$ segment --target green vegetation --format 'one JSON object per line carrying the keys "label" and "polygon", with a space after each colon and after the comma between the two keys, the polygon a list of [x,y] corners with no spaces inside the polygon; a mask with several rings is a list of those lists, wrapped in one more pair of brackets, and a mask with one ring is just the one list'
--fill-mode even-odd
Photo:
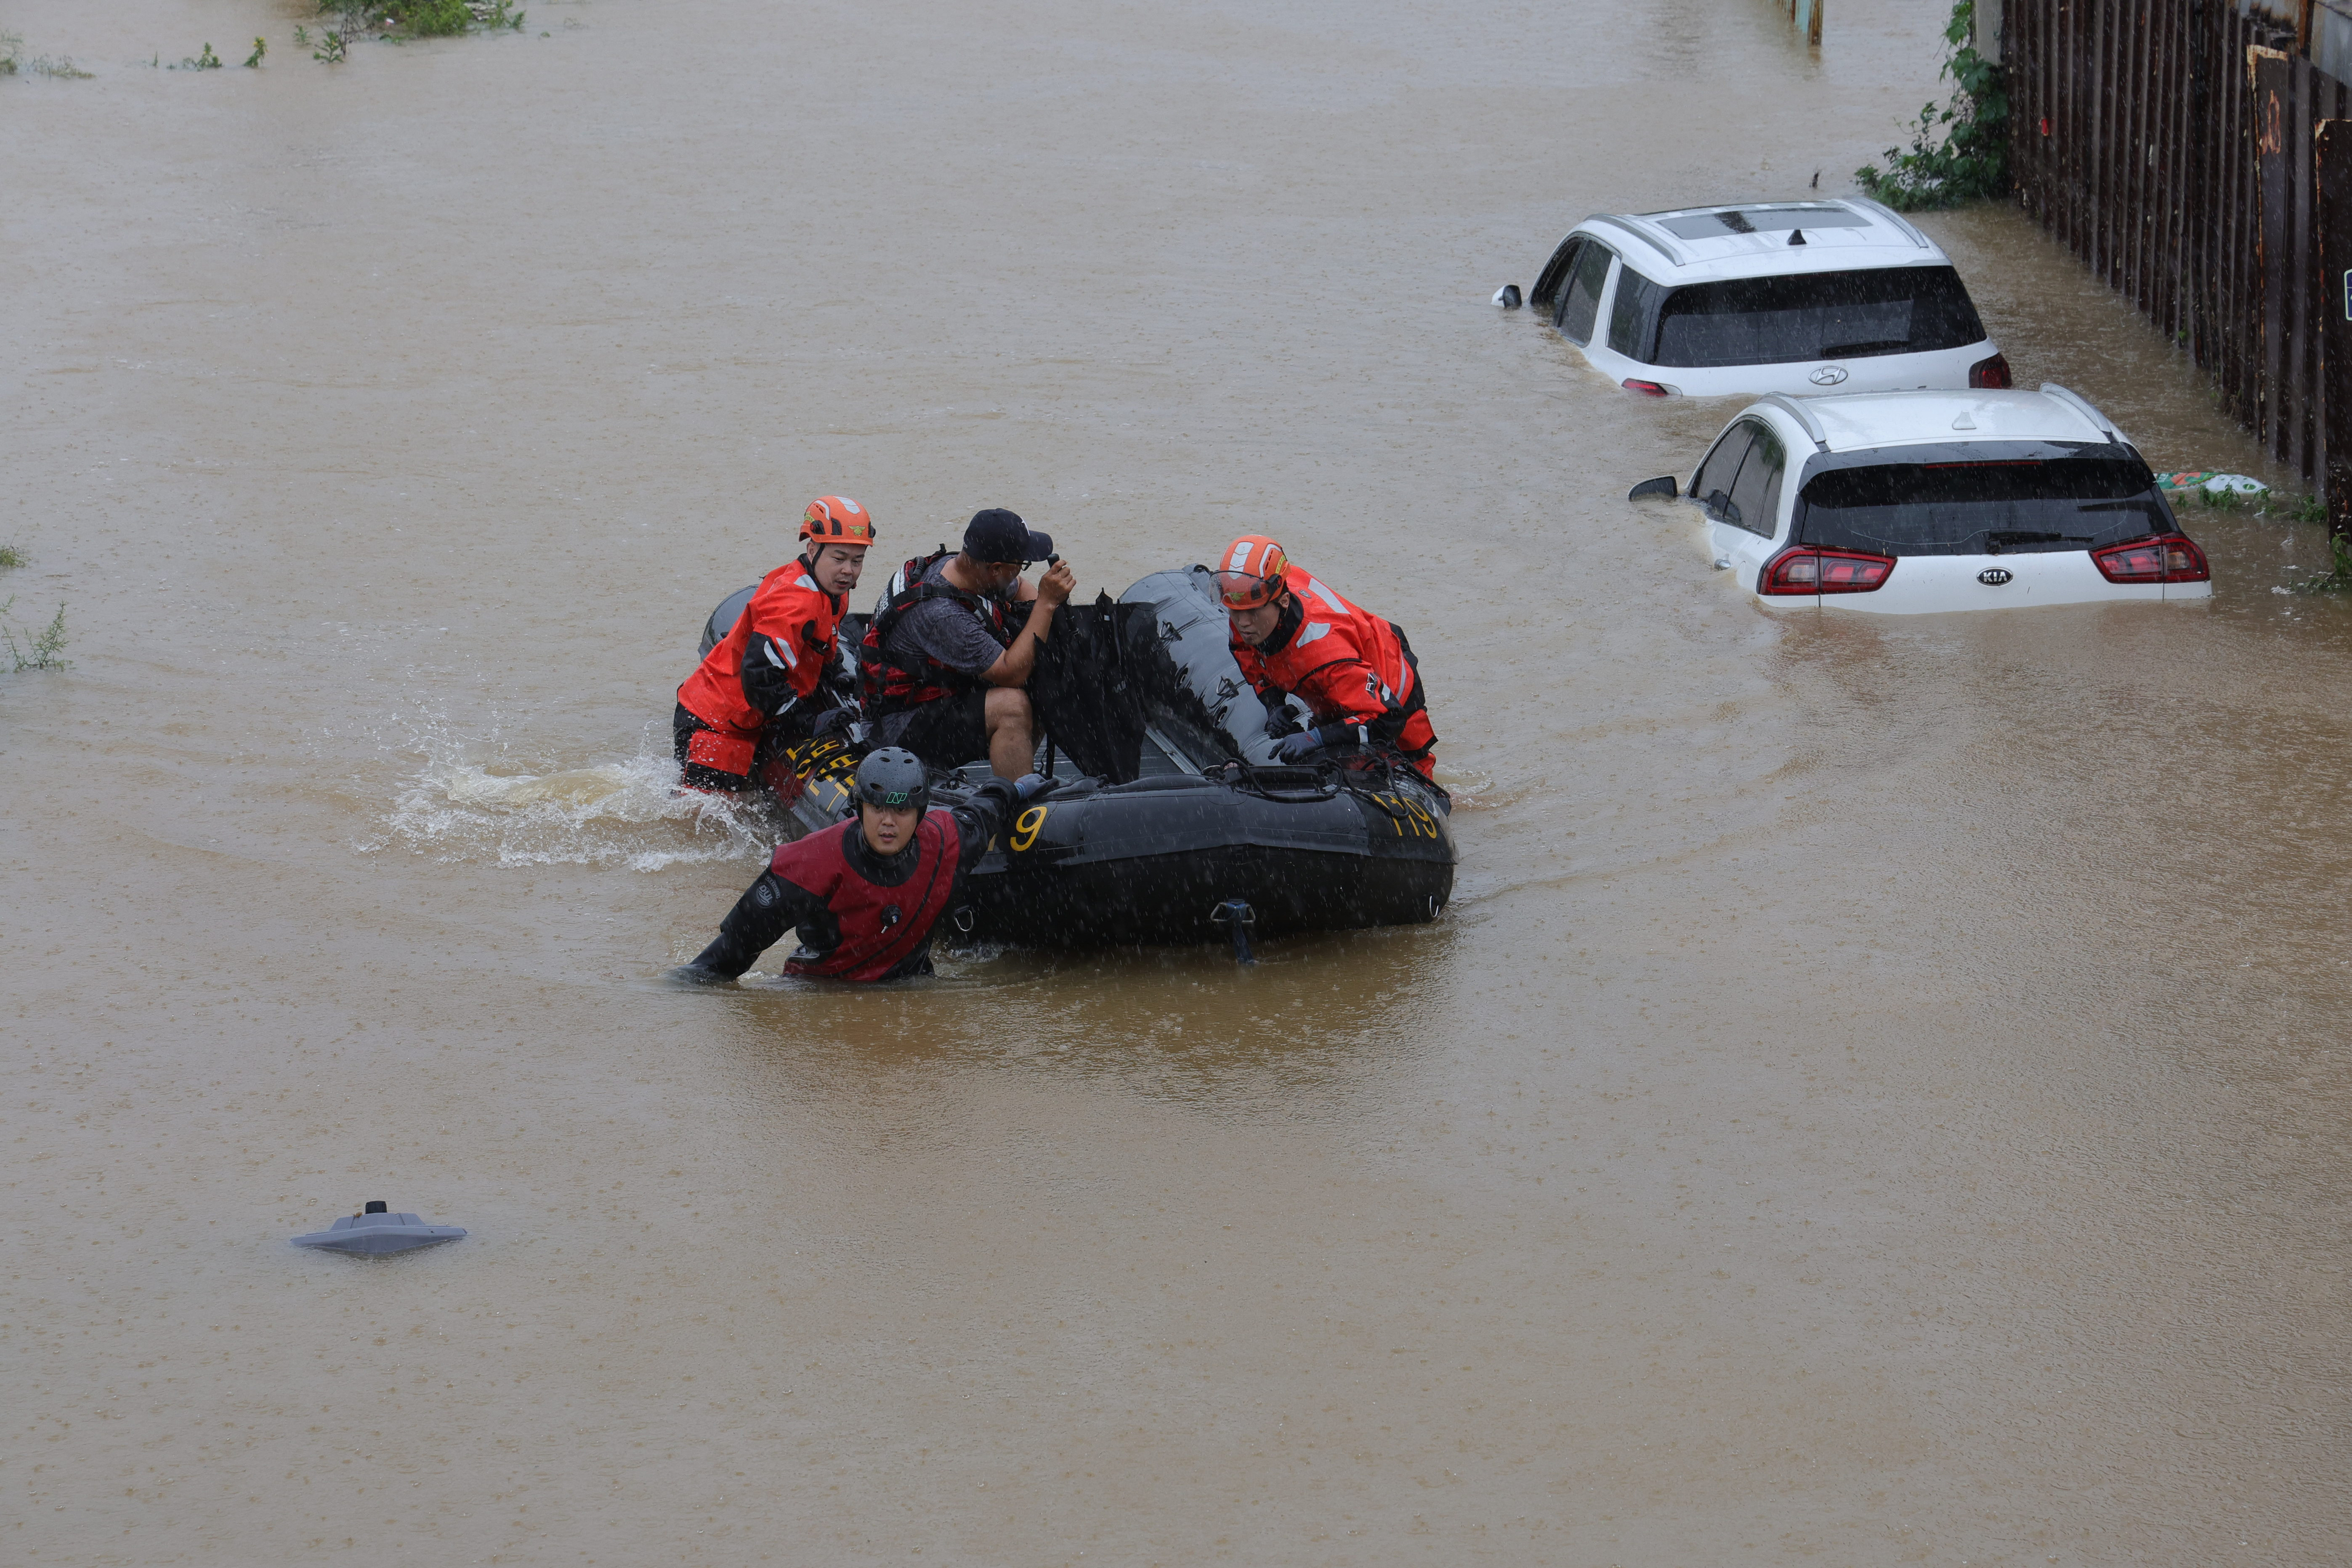
{"label": "green vegetation", "polygon": [[478,30],[522,30],[525,14],[509,0],[318,0],[320,15],[336,14],[340,19],[339,35],[347,40],[373,27],[389,32],[398,28],[415,37],[457,36]]}
{"label": "green vegetation", "polygon": [[313,58],[327,63],[341,63],[346,58],[346,39],[341,32],[328,29],[323,35],[320,46],[313,53]]}
{"label": "green vegetation", "polygon": [[[68,667],[70,662],[58,656],[66,643],[65,608],[62,602],[48,626],[37,634],[25,628],[11,629],[0,622],[0,645],[4,643],[16,673],[30,669],[52,670]],[[13,605],[14,598],[0,602],[0,615],[5,615]],[[27,641],[20,646],[18,639],[20,632]]]}
{"label": "green vegetation", "polygon": [[475,18],[465,0],[412,0],[412,4],[394,7],[393,15],[417,37],[454,36],[465,33],[472,27]]}
{"label": "green vegetation", "polygon": [[2327,571],[2306,576],[2290,585],[2292,592],[2309,595],[2330,595],[2352,592],[2352,540],[2340,534],[2328,538],[2332,564]]}
{"label": "green vegetation", "polygon": [[2320,524],[2327,520],[2324,497],[2312,494],[2295,494],[2276,488],[2248,492],[2230,486],[2211,490],[2202,483],[2189,483],[2165,492],[2178,512],[2195,505],[2200,510],[2247,515],[2290,523]]}
{"label": "green vegetation", "polygon": [[2257,495],[2244,495],[2233,490],[2208,491],[2200,486],[2198,493],[2201,506],[2208,509],[2224,512],[2246,511],[2259,517],[2278,518],[2291,523],[2323,524],[2327,520],[2324,497],[2310,493],[2290,497],[2286,493],[2274,490]]}
{"label": "green vegetation", "polygon": [[1973,46],[1975,0],[1957,0],[1943,36],[1952,50],[1941,72],[1957,89],[1948,104],[1927,104],[1914,125],[1911,150],[1887,149],[1885,170],[1869,163],[1855,172],[1855,179],[1869,195],[1902,211],[1953,206],[1968,201],[2002,196],[2009,192],[2008,145],[2009,102],[2002,68],[1984,58]]}
{"label": "green vegetation", "polygon": [[223,62],[215,53],[211,45],[207,42],[203,45],[200,56],[194,57],[184,57],[174,68],[188,69],[221,69]]}
{"label": "green vegetation", "polygon": [[[37,633],[23,626],[12,629],[0,620],[0,646],[5,648],[15,673],[31,669],[60,669],[70,663],[59,656],[67,643],[65,608],[62,602],[47,627]],[[14,547],[0,546],[0,570],[13,570],[26,565],[26,558]],[[14,595],[0,602],[0,617],[5,617],[15,602]]]}
{"label": "green vegetation", "polygon": [[266,37],[257,37],[254,41],[254,50],[243,63],[247,68],[255,68],[260,66],[267,52]]}
{"label": "green vegetation", "polygon": [[37,57],[27,59],[22,56],[23,39],[18,35],[0,33],[0,78],[22,73],[58,79],[89,79],[92,74],[77,67],[70,57]]}

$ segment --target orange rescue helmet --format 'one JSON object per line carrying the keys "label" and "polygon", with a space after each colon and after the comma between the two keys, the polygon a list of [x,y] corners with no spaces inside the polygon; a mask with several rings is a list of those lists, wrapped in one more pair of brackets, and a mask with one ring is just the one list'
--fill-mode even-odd
{"label": "orange rescue helmet", "polygon": [[1213,576],[1222,600],[1228,611],[1248,611],[1273,602],[1286,588],[1286,575],[1289,564],[1283,548],[1269,537],[1254,535],[1238,538],[1228,546]]}
{"label": "orange rescue helmet", "polygon": [[808,505],[798,535],[813,550],[833,543],[858,549],[872,545],[876,536],[870,515],[857,502],[841,496],[823,496]]}

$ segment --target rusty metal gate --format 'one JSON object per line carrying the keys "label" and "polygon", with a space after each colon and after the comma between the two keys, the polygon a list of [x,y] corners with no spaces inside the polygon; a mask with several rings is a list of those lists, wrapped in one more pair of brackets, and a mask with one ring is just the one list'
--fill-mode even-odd
{"label": "rusty metal gate", "polygon": [[[2320,124],[2352,115],[2352,90],[2297,53],[2296,28],[2233,0],[2007,0],[2003,47],[2011,90],[2012,168],[2021,205],[2215,376],[2224,403],[2279,461],[2320,485],[2336,466],[2352,467],[2352,382],[2332,396],[2323,367],[2323,340],[2342,335],[2352,247],[2321,244],[2323,209],[2352,224],[2352,203],[2321,201]],[[2335,141],[2329,164],[2352,195],[2352,141]],[[2346,514],[2352,514],[2352,486],[2344,487]]]}

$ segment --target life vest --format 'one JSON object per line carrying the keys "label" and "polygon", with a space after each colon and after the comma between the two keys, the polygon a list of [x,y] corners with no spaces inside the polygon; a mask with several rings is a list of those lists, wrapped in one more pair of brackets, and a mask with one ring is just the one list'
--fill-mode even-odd
{"label": "life vest", "polygon": [[940,580],[924,580],[933,565],[952,552],[943,549],[929,556],[908,560],[894,574],[866,633],[858,656],[862,703],[869,722],[985,685],[978,676],[955,669],[920,652],[912,654],[912,667],[899,666],[885,650],[887,642],[905,613],[917,604],[940,598],[952,599],[971,612],[998,643],[1009,647],[1015,634],[1008,626],[1008,606],[1003,599],[970,593]]}
{"label": "life vest", "polygon": [[1437,740],[1428,717],[1417,662],[1402,632],[1391,622],[1352,604],[1294,565],[1286,575],[1297,622],[1280,647],[1263,651],[1233,637],[1232,652],[1244,674],[1259,692],[1298,696],[1307,703],[1318,726],[1337,723],[1361,727],[1371,743],[1401,754],[1426,775],[1432,770],[1431,752]]}
{"label": "life vest", "polygon": [[[834,654],[835,641],[846,602],[817,587],[804,560],[794,559],[764,577],[727,636],[721,639],[677,691],[677,703],[729,739],[753,743],[772,715],[750,703],[742,675],[746,655],[782,664],[782,674],[795,695],[803,701],[814,694]],[[724,771],[747,773],[751,753],[743,751],[743,765]],[[754,639],[761,640],[758,653],[751,653]]]}
{"label": "life vest", "polygon": [[839,925],[839,941],[813,962],[787,961],[785,973],[859,981],[877,981],[923,948],[936,922],[948,906],[956,887],[960,836],[951,814],[933,809],[917,825],[911,848],[917,861],[911,874],[899,885],[885,887],[869,881],[849,862],[845,836],[863,831],[856,819],[776,848],[769,867],[775,875],[823,899]]}

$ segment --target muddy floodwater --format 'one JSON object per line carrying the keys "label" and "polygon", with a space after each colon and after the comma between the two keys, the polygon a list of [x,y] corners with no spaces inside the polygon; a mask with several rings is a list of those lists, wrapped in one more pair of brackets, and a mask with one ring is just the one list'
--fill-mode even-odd
{"label": "muddy floodwater", "polygon": [[[2217,578],[2213,601],[1902,619],[1761,612],[1709,564],[1686,511],[1623,501],[1629,483],[1691,465],[1736,404],[1641,401],[1607,385],[1529,314],[1491,308],[1584,213],[1839,190],[1934,90],[1943,0],[1840,0],[1813,54],[1772,0],[908,5],[532,0],[520,33],[352,48],[335,68],[292,42],[301,0],[17,0],[0,26],[93,76],[0,78],[0,532],[12,627],[67,612],[70,669],[0,675],[0,1561],[28,1565],[314,1563],[2327,1564],[2352,1556],[2346,1364],[2352,605],[2273,591],[2326,553],[2311,526],[2189,507]],[[869,505],[894,561],[1002,504],[1053,533],[1091,595],[1255,530],[1410,632],[1429,688],[1463,858],[1455,902],[1433,925],[1276,941],[1250,971],[1216,950],[972,954],[902,988],[678,992],[658,976],[707,941],[777,827],[670,795],[669,706],[711,604],[784,558],[803,501],[837,490]],[[2272,471],[2158,335],[2011,210],[1932,217],[2025,386],[2057,378],[2105,404],[2159,466]],[[457,1245],[371,1265],[285,1244],[373,1197],[473,1232]],[[226,69],[163,69],[210,41]]]}

